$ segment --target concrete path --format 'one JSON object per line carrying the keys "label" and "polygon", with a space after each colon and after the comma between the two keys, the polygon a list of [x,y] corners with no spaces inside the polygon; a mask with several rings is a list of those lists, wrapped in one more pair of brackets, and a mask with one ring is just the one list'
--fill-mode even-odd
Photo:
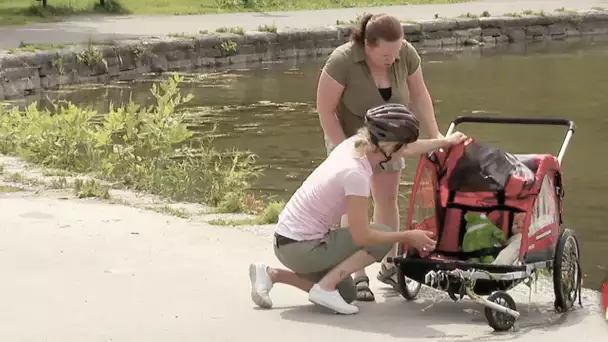
{"label": "concrete path", "polygon": [[305,294],[295,289],[278,285],[271,292],[276,307],[271,310],[257,310],[250,301],[247,267],[252,260],[278,265],[271,248],[269,227],[243,229],[218,227],[121,205],[106,204],[91,200],[62,199],[25,193],[0,194],[0,267],[3,276],[0,282],[0,341],[20,342],[31,341],[62,342],[169,342],[229,342],[238,341],[295,342],[326,341],[432,341],[491,341],[502,340],[542,342],[603,341],[608,333],[608,324],[600,318],[596,294],[585,293],[584,307],[563,316],[552,312],[552,292],[544,283],[535,294],[532,305],[528,307],[527,292],[517,289],[512,292],[522,313],[516,330],[502,334],[494,334],[485,322],[482,307],[469,301],[455,303],[426,289],[418,302],[407,302],[373,280],[372,285],[378,299],[378,303],[363,303],[361,312],[354,316],[335,315],[309,303]]}
{"label": "concrete path", "polygon": [[196,33],[202,30],[213,31],[220,27],[242,27],[251,31],[264,24],[273,24],[280,28],[304,28],[334,25],[337,20],[349,21],[354,19],[363,12],[389,12],[404,20],[432,19],[437,14],[443,17],[456,17],[467,12],[478,15],[487,10],[491,15],[499,15],[510,12],[520,12],[525,10],[542,11],[551,11],[563,7],[573,10],[582,10],[594,7],[608,7],[608,0],[533,0],[529,1],[499,0],[478,0],[469,3],[438,5],[416,5],[364,8],[350,8],[316,11],[305,11],[219,14],[184,16],[144,16],[138,15],[130,16],[93,16],[74,18],[64,22],[11,27],[0,27],[0,49],[18,46],[20,42],[35,43],[61,43],[84,42],[92,35],[97,39],[119,39],[164,36],[170,33]]}

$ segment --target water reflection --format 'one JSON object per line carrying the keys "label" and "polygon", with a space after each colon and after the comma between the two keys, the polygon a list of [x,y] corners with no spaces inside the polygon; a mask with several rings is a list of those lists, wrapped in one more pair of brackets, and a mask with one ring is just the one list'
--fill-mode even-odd
{"label": "water reflection", "polygon": [[[604,156],[605,137],[608,126],[605,97],[608,92],[608,74],[605,70],[608,48],[607,44],[584,44],[543,43],[531,45],[510,46],[505,50],[470,51],[458,54],[448,53],[428,54],[424,56],[425,75],[435,103],[438,121],[444,131],[450,120],[458,115],[486,113],[494,115],[527,116],[561,116],[575,120],[578,129],[566,154],[563,166],[566,190],[565,205],[565,225],[576,229],[581,242],[583,266],[588,276],[585,286],[596,286],[604,275],[597,266],[606,263],[608,251],[608,230],[602,225],[608,218],[606,209],[608,162]],[[220,147],[234,147],[251,150],[260,156],[259,161],[268,168],[257,186],[265,192],[287,199],[303,179],[325,156],[322,134],[314,108],[315,86],[322,61],[312,61],[295,67],[277,64],[254,70],[239,70],[206,75],[192,74],[183,89],[196,95],[189,108],[193,114],[193,128],[207,129],[212,123],[218,125]],[[478,139],[516,153],[557,153],[564,133],[562,128],[468,124],[461,127],[464,132]],[[50,98],[60,98],[88,104],[106,111],[110,102],[123,103],[131,98],[141,104],[153,103],[149,89],[153,79],[118,83],[112,87],[82,88],[74,92],[49,93]],[[412,179],[416,160],[408,163],[403,179],[403,196],[406,201],[408,181]]]}

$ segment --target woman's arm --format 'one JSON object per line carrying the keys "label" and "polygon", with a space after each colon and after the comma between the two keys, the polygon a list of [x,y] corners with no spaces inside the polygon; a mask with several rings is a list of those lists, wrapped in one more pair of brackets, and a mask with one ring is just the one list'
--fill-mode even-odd
{"label": "woman's arm", "polygon": [[444,147],[460,143],[469,138],[460,132],[455,132],[447,137],[443,137],[436,139],[420,139],[412,143],[407,145],[400,151],[403,157],[409,157],[425,153]]}
{"label": "woman's arm", "polygon": [[340,124],[337,114],[337,108],[344,88],[345,87],[333,79],[324,69],[321,73],[318,83],[316,104],[321,126],[325,134],[334,146],[345,140],[345,135]]}
{"label": "woman's arm", "polygon": [[419,118],[432,138],[439,138],[443,137],[439,130],[438,125],[436,121],[434,109],[431,97],[425,83],[422,71],[422,66],[420,65],[416,71],[407,78],[407,82],[411,97],[411,103],[415,112],[419,114]]}
{"label": "woman's arm", "polygon": [[445,146],[449,145],[446,138],[441,138],[437,139],[420,139],[404,147],[401,152],[402,156],[407,158],[413,156],[418,155],[432,151]]}
{"label": "woman's arm", "polygon": [[403,243],[416,249],[430,251],[435,249],[436,245],[436,241],[432,239],[433,233],[429,231],[417,230],[413,230],[394,232],[384,232],[369,228],[368,219],[368,197],[353,195],[347,197],[347,210],[348,220],[352,238],[354,243],[359,246],[384,245],[391,245],[397,243]]}
{"label": "woman's arm", "polygon": [[348,223],[354,243],[359,246],[381,245],[392,244],[406,241],[408,236],[407,232],[383,232],[369,228],[368,207],[368,197],[351,195],[347,197],[347,211]]}

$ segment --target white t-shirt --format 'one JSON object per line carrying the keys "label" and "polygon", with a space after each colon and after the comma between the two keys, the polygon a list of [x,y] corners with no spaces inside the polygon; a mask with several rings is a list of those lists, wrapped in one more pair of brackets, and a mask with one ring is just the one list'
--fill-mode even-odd
{"label": "white t-shirt", "polygon": [[332,226],[340,222],[340,217],[347,213],[346,196],[353,195],[370,197],[372,169],[367,157],[359,158],[355,156],[354,142],[358,138],[354,136],[345,140],[333,149],[329,156],[315,169],[292,196],[279,216],[276,233],[295,240],[309,240],[321,238],[327,233]]}

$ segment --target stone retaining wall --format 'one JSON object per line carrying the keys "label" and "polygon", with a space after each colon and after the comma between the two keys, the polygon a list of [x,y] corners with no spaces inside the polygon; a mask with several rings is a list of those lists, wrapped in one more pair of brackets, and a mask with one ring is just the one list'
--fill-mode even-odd
{"label": "stone retaining wall", "polygon": [[[186,70],[232,64],[248,64],[288,58],[328,55],[334,48],[347,41],[351,30],[350,25],[306,30],[279,30],[275,33],[269,32],[248,32],[242,35],[223,33],[184,38],[153,39],[115,42],[99,45],[91,43],[85,46],[72,46],[61,50],[30,53],[16,53],[0,52],[0,99],[11,99],[32,94],[41,90],[55,88],[62,85],[105,82],[113,78],[130,79],[145,73]],[[494,17],[443,19],[404,23],[403,27],[406,38],[418,48],[444,48],[460,45],[491,45],[538,40],[550,40],[593,35],[608,35],[608,12],[593,10],[581,12],[559,12],[555,14],[517,17]]]}

